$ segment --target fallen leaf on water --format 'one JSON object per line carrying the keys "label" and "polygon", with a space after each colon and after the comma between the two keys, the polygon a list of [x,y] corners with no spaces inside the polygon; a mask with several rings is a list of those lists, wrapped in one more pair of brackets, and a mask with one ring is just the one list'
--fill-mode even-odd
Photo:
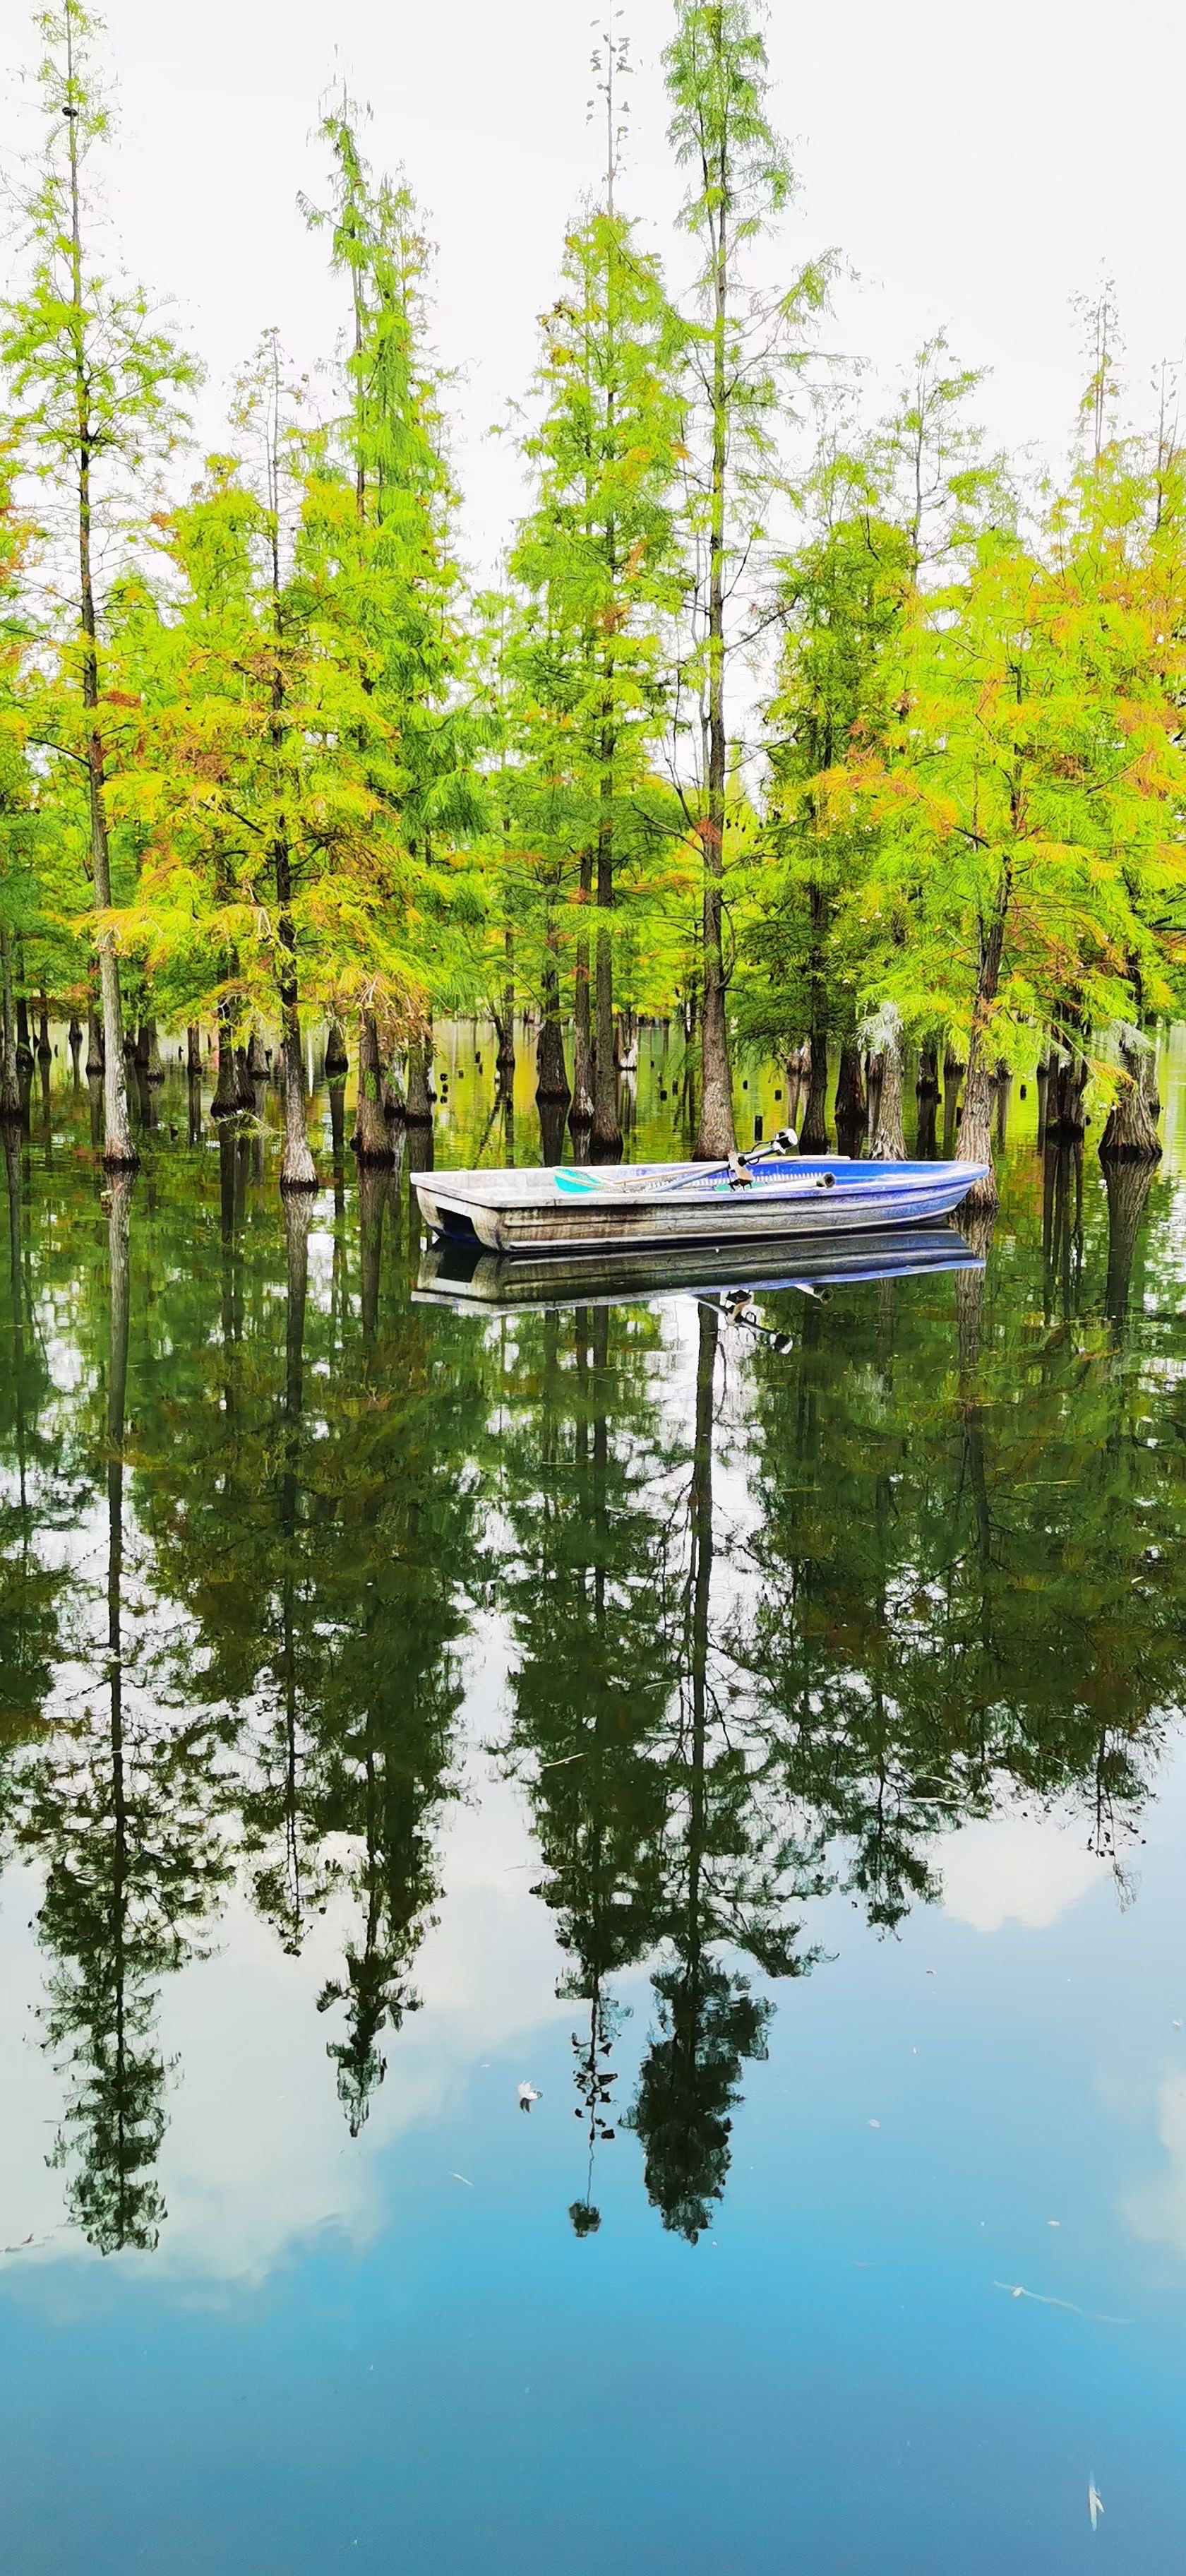
{"label": "fallen leaf on water", "polygon": [[1090,2481],[1088,2491],[1088,2506],[1092,2530],[1096,2530],[1098,2517],[1104,2512],[1103,2502],[1093,2481]]}
{"label": "fallen leaf on water", "polygon": [[472,2182],[466,2177],[457,2172],[450,2170],[450,2178],[454,2179],[463,2184],[468,2188],[473,2188]]}

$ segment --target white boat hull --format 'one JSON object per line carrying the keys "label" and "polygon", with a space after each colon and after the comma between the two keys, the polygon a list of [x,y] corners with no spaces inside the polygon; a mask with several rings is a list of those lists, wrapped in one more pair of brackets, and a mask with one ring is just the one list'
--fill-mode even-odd
{"label": "white boat hull", "polygon": [[838,1157],[771,1159],[752,1163],[753,1185],[737,1189],[696,1165],[644,1165],[573,1177],[544,1170],[420,1173],[410,1176],[425,1219],[437,1233],[505,1255],[609,1254],[666,1248],[727,1251],[737,1245],[800,1238],[824,1239],[932,1223],[954,1211],[987,1167],[957,1162],[873,1164]]}

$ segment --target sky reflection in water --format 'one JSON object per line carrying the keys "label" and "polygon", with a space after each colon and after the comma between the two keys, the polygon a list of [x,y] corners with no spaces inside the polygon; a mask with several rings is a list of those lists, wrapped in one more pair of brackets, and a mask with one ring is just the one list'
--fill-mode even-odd
{"label": "sky reflection in water", "polygon": [[[1173,2565],[1183,2526],[1181,2335],[1186,2309],[1186,1786],[1176,1724],[1186,1655],[1183,1082],[1169,1061],[1166,1160],[1147,1194],[1104,1188],[1095,1164],[1044,1166],[1029,1103],[1014,1099],[1004,1204],[986,1269],[757,1299],[784,1352],[695,1298],[480,1315],[411,1299],[420,1257],[404,1176],[328,1192],[285,1224],[264,1145],[195,1139],[172,1072],[147,1170],[103,1207],[66,1068],[8,1163],[0,1488],[0,2063],[0,2384],[10,2440],[0,2567],[16,2576],[318,2575],[367,2563],[447,2576],[539,2563],[559,2570],[1062,2570],[1092,2547],[1125,2571]],[[465,1038],[448,1039],[440,1160],[507,1144],[491,1083]],[[659,1144],[659,1067],[643,1058],[638,1131]],[[539,1152],[523,1096],[514,1143]]]}

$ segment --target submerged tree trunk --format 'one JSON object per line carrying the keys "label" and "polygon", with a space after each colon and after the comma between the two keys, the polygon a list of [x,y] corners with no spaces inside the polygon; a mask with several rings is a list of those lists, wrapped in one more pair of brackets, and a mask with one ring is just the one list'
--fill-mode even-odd
{"label": "submerged tree trunk", "polygon": [[365,1009],[360,1015],[358,1053],[358,1088],[353,1148],[360,1164],[392,1164],[395,1158],[383,1109],[381,1056],[376,1016]]}
{"label": "submerged tree trunk", "polygon": [[1129,1305],[1134,1257],[1140,1226],[1153,1175],[1152,1157],[1108,1157],[1103,1164],[1108,1206],[1108,1261],[1104,1308],[1113,1324],[1123,1324]]}
{"label": "submerged tree trunk", "polygon": [[389,1169],[382,1169],[374,1165],[360,1164],[359,1173],[360,1297],[360,1317],[363,1342],[370,1345],[377,1331],[381,1275],[383,1227],[389,1196],[394,1187]]}

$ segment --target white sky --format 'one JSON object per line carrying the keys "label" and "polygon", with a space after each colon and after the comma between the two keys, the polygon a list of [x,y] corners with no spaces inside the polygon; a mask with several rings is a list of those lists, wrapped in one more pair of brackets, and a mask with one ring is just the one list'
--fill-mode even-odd
{"label": "white sky", "polygon": [[[485,571],[494,566],[518,498],[514,453],[485,433],[525,388],[535,352],[535,318],[551,299],[565,221],[598,168],[598,132],[585,126],[593,20],[587,0],[361,0],[335,11],[318,0],[110,0],[105,14],[123,111],[111,195],[129,267],[175,299],[182,330],[210,366],[201,435],[216,439],[227,377],[274,320],[299,367],[313,367],[333,344],[340,302],[325,272],[325,240],[307,236],[294,200],[323,190],[319,151],[309,140],[338,42],[353,89],[375,106],[370,141],[376,166],[405,165],[439,247],[436,336],[443,360],[461,372],[455,454],[466,497],[466,548]],[[1129,351],[1130,412],[1144,414],[1151,367],[1184,343],[1178,124],[1186,70],[1186,17],[1165,0],[1131,0],[1123,14],[1094,0],[996,0],[991,12],[952,0],[849,0],[844,10],[811,10],[775,0],[768,33],[780,115],[804,183],[781,253],[787,275],[814,249],[837,245],[860,278],[841,292],[830,345],[869,356],[879,391],[925,331],[946,323],[960,358],[992,368],[982,407],[994,444],[1061,446],[1084,371],[1068,295],[1094,284],[1103,260],[1116,276]],[[671,0],[629,0],[620,23],[634,38],[633,145],[622,191],[682,273],[688,258],[672,231],[681,186],[666,149],[657,59],[671,23]],[[34,50],[16,0],[4,0],[0,137],[10,174],[12,149],[29,136],[28,95],[16,73]]]}

